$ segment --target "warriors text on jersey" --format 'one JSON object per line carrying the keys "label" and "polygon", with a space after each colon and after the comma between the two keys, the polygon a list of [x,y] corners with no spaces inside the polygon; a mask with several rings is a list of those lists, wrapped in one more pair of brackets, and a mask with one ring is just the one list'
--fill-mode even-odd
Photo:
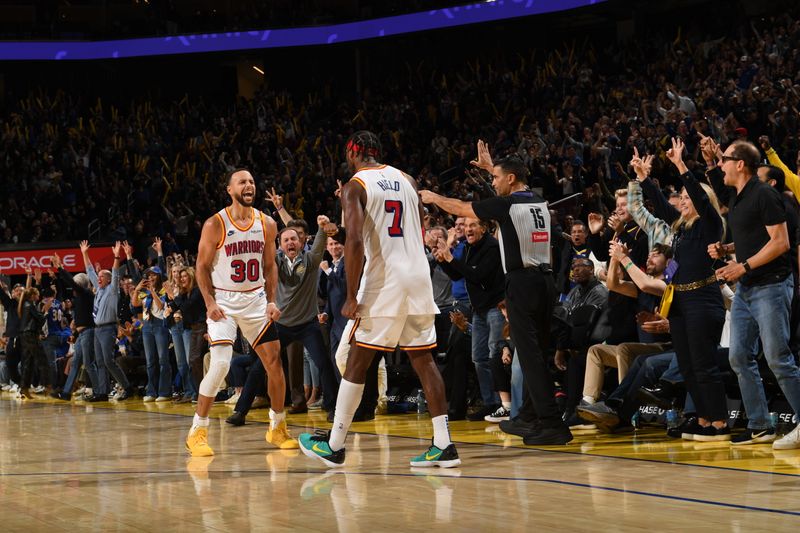
{"label": "warriors text on jersey", "polygon": [[213,262],[211,275],[214,288],[237,292],[251,291],[264,286],[263,269],[263,256],[265,244],[266,226],[265,216],[258,210],[252,208],[252,219],[246,227],[240,226],[235,223],[227,207],[215,215],[220,221],[223,228],[223,232],[217,246],[217,251]]}
{"label": "warriors text on jersey", "polygon": [[400,170],[383,164],[378,167],[360,169],[352,178],[366,190],[366,203],[364,211],[363,240],[366,261],[357,297],[360,315],[366,317],[380,317],[433,314],[439,313],[434,301],[432,285],[424,247],[422,230],[418,207],[419,198],[417,192]]}

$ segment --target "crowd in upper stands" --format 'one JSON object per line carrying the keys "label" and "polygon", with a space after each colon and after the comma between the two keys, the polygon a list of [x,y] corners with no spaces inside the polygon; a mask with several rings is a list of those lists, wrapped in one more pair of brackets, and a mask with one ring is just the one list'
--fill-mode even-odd
{"label": "crowd in upper stands", "polygon": [[[466,199],[491,195],[484,174],[470,165],[478,139],[486,140],[494,157],[517,154],[529,173],[528,183],[555,204],[553,261],[563,302],[554,321],[553,368],[570,427],[596,426],[606,431],[629,425],[641,397],[696,415],[669,354],[670,326],[652,312],[664,292],[680,226],[670,226],[688,197],[697,207],[715,195],[691,183],[707,183],[706,170],[742,154],[722,151],[735,141],[750,142],[771,165],[763,178],[786,197],[786,213],[796,212],[800,181],[794,172],[800,164],[800,19],[787,12],[760,21],[744,20],[726,34],[710,37],[698,32],[601,49],[575,42],[538,55],[528,51],[506,57],[478,57],[441,71],[421,65],[372,88],[357,107],[327,91],[301,95],[265,88],[251,100],[224,107],[189,96],[171,103],[140,99],[124,106],[72,94],[35,91],[15,103],[0,119],[0,243],[65,241],[83,237],[91,220],[98,220],[104,240],[117,241],[120,260],[129,259],[124,272],[101,274],[99,268],[87,264],[88,280],[54,272],[38,291],[8,288],[3,304],[10,316],[17,306],[20,334],[48,322],[47,337],[63,336],[47,365],[34,346],[18,379],[26,394],[35,374],[43,385],[62,381],[55,360],[75,332],[80,297],[122,279],[132,309],[117,318],[116,352],[122,359],[141,356],[140,367],[120,365],[134,379],[116,395],[127,400],[140,385],[149,399],[193,398],[198,367],[169,344],[167,333],[143,343],[149,333],[139,322],[153,320],[147,308],[180,309],[173,302],[195,290],[180,279],[191,267],[202,221],[228,202],[219,178],[236,167],[250,168],[261,191],[274,190],[261,205],[286,224],[302,229],[301,244],[313,233],[329,247],[325,276],[333,269],[333,231],[317,231],[317,216],[340,219],[335,191],[348,177],[343,152],[344,141],[352,131],[369,127],[381,136],[384,161],[416,177],[419,187]],[[432,209],[426,216],[429,251],[437,302],[443,310],[439,338],[446,357],[451,417],[513,422],[521,389],[506,353],[497,279],[471,279],[452,264],[467,260],[464,250],[479,245],[488,254],[497,249],[489,228],[470,220],[454,220]],[[94,399],[105,400],[112,393],[106,381],[87,372]],[[158,383],[160,375],[179,369],[181,382]],[[797,225],[789,237],[796,281]],[[160,327],[169,331],[176,321],[155,310]],[[690,417],[672,433],[700,430]],[[715,206],[726,219],[732,204],[727,197]],[[475,384],[463,374],[474,361]],[[54,296],[61,302],[59,317],[52,317]],[[312,398],[293,401],[299,413]],[[721,245],[733,242],[729,232],[720,234]],[[84,327],[96,327],[90,308]],[[620,350],[595,347],[601,339]],[[704,391],[698,409],[710,409]],[[64,389],[52,393],[66,400]]]}

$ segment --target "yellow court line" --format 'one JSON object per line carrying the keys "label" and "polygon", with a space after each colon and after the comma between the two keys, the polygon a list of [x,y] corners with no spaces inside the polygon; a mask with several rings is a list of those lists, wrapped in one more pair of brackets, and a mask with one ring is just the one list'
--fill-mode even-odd
{"label": "yellow court line", "polygon": [[[524,446],[521,438],[508,435],[499,430],[498,426],[482,422],[450,421],[451,438],[454,442],[505,448],[524,449],[600,457],[727,469],[766,473],[800,476],[800,450],[773,450],[769,444],[736,447],[726,443],[703,443],[670,439],[659,428],[649,428],[632,433],[615,435],[602,434],[595,431],[573,431],[574,440],[566,446]],[[354,423],[351,432],[428,440],[432,431],[429,415],[400,415],[378,416],[373,421]],[[152,403],[144,403],[137,399],[123,402],[100,402],[91,404],[82,402],[67,403],[45,397],[35,397],[30,403],[78,407],[89,406],[96,408],[186,416],[192,416],[195,409],[194,404]],[[331,428],[323,411],[312,411],[306,414],[287,416],[288,425],[298,428]],[[214,404],[209,417],[225,420],[233,411],[232,405]],[[248,414],[248,422],[269,423],[268,409],[255,409]],[[0,399],[15,401],[10,393],[0,393]]]}

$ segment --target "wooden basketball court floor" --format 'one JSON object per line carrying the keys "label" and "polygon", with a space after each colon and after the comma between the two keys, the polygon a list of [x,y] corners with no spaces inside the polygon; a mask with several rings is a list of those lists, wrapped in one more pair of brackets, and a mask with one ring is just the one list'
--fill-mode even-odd
{"label": "wooden basketball court floor", "polygon": [[[188,458],[182,446],[194,410],[193,406],[136,402],[89,404],[42,399],[20,402],[5,392],[0,399],[0,531],[155,531],[322,531],[361,532],[384,531],[642,531],[800,531],[800,451],[773,451],[768,444],[735,449],[728,444],[669,441],[656,429],[616,437],[586,431],[565,447],[526,447],[519,438],[506,436],[488,423],[454,422],[450,427],[464,465],[457,469],[411,469],[407,460],[426,448],[431,430],[428,416],[407,415],[378,417],[375,421],[354,424],[348,441],[346,467],[331,471],[298,452],[277,451],[264,442],[266,410],[252,410],[246,426],[234,427],[224,423],[232,408],[219,405],[213,408],[209,440],[217,455],[212,458]],[[319,412],[288,417],[292,432],[331,427]]]}

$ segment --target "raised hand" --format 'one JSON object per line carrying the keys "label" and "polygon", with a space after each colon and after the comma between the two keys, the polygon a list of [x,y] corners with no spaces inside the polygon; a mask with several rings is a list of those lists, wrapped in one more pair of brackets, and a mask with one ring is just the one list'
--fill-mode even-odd
{"label": "raised hand", "polygon": [[653,155],[647,155],[643,158],[641,158],[637,147],[634,146],[634,155],[630,163],[636,174],[638,182],[644,181],[649,175],[651,170],[654,157]]}
{"label": "raised hand", "polygon": [[642,180],[649,176],[651,172],[653,163],[655,156],[651,154],[652,155],[646,155],[642,160],[642,168],[644,172],[644,177]]}
{"label": "raised hand", "polygon": [[639,166],[640,166],[642,161],[641,160],[640,155],[636,146],[634,146],[633,149],[633,156],[630,162],[630,166],[634,168],[635,171]]}
{"label": "raised hand", "polygon": [[123,247],[121,242],[120,241],[116,241],[114,245],[112,247],[113,254],[116,258],[120,257]]}
{"label": "raised hand", "polygon": [[154,237],[154,241],[152,247],[156,252],[159,256],[163,255],[162,242],[162,241],[158,236]]}
{"label": "raised hand", "polygon": [[445,241],[440,238],[437,242],[435,251],[433,252],[435,257],[438,262],[449,262],[453,260],[453,257],[449,247]]}
{"label": "raised hand", "polygon": [[470,162],[472,165],[485,170],[491,173],[494,166],[489,149],[488,144],[481,140],[477,141],[477,158]]}
{"label": "raised hand", "polygon": [[334,223],[332,222],[328,222],[324,227],[324,231],[327,236],[331,237],[335,235],[339,232],[338,226]]}
{"label": "raised hand", "polygon": [[603,223],[603,215],[596,213],[590,213],[588,216],[588,221],[587,221],[589,229],[592,234],[597,234],[601,231]]}
{"label": "raised hand", "polygon": [[51,263],[54,268],[59,269],[62,267],[61,259],[59,255],[55,252],[51,257],[50,259]]}
{"label": "raised hand", "polygon": [[81,253],[84,254],[88,253],[88,251],[90,247],[88,240],[84,240],[79,243]]}
{"label": "raised hand", "polygon": [[425,237],[425,242],[426,246],[432,250],[430,251],[435,251],[437,244],[438,240],[435,235],[431,232],[426,232]]}
{"label": "raised hand", "polygon": [[768,136],[766,135],[761,135],[758,140],[760,145],[765,152],[769,150],[771,147],[770,141]]}
{"label": "raised hand", "polygon": [[701,138],[700,146],[702,155],[708,166],[716,166],[718,160],[721,156],[721,150],[716,142],[710,137],[705,136],[701,133],[698,132]]}
{"label": "raised hand", "polygon": [[610,242],[609,249],[609,256],[613,259],[620,261],[628,255],[629,251],[626,246],[618,241],[615,240]]}
{"label": "raised hand", "polygon": [[123,241],[122,245],[123,245],[124,250],[127,259],[131,259],[133,256],[133,247],[127,242],[129,241]]}
{"label": "raised hand", "polygon": [[37,268],[34,269],[33,273],[34,281],[35,279],[37,285],[41,285],[42,273],[41,269],[37,267]]}
{"label": "raised hand", "polygon": [[266,191],[266,200],[270,202],[274,205],[276,210],[279,211],[283,208],[283,200],[281,195],[276,194],[275,188],[273,186],[270,191]]}
{"label": "raised hand", "polygon": [[624,223],[623,223],[618,215],[613,214],[608,218],[607,225],[615,234],[621,233],[624,227]]}
{"label": "raised hand", "polygon": [[341,181],[337,179],[337,188],[334,192],[334,195],[339,198],[341,197],[341,192],[343,185]]}
{"label": "raised hand", "polygon": [[317,223],[318,227],[322,227],[324,228],[330,221],[328,217],[324,215],[318,215],[317,219]]}
{"label": "raised hand", "polygon": [[447,246],[448,248],[452,248],[455,244],[457,239],[456,230],[456,229],[452,227],[448,229],[447,234]]}
{"label": "raised hand", "polygon": [[678,137],[674,137],[672,140],[672,147],[666,153],[667,158],[673,163],[681,174],[685,173],[688,169],[683,160],[683,154],[685,147],[683,140]]}

